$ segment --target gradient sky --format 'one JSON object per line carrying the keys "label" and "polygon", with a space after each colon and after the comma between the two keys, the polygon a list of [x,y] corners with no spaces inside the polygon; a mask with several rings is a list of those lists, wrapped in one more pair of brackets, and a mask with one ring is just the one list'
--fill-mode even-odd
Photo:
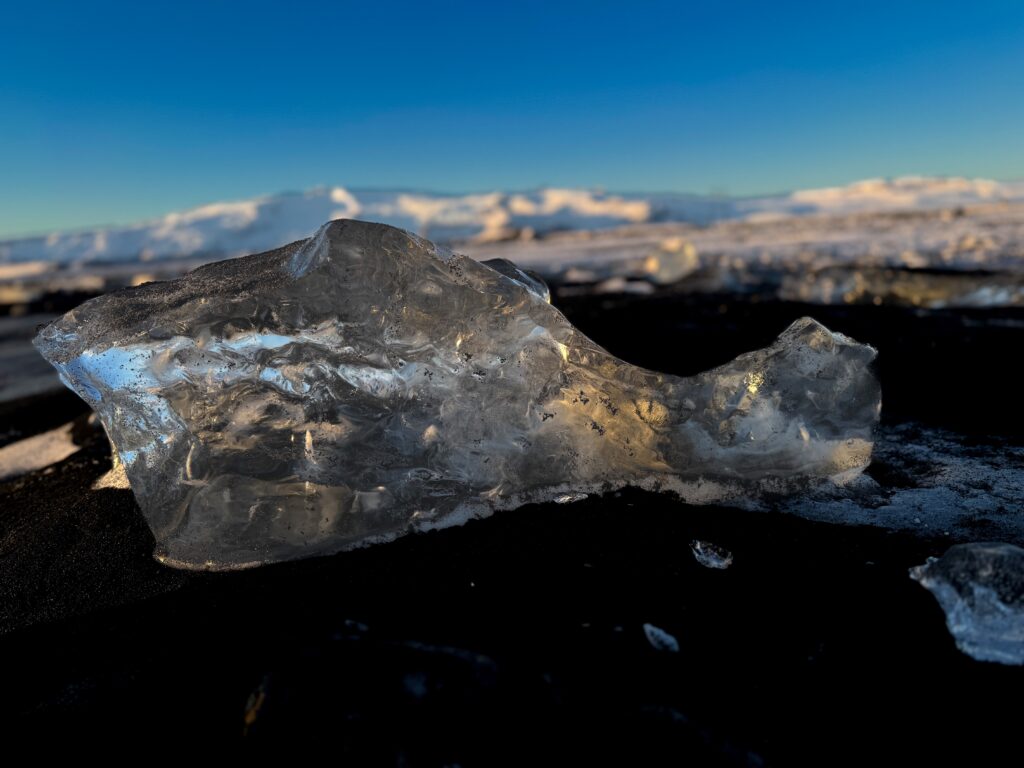
{"label": "gradient sky", "polygon": [[0,236],[136,220],[199,204],[327,184],[454,191],[530,188],[545,185],[601,187],[617,191],[680,191],[752,194],[905,174],[969,175],[1003,179],[1024,178],[1024,2],[1010,2],[820,2],[510,2],[420,3],[374,2],[47,2],[6,3],[0,15]]}

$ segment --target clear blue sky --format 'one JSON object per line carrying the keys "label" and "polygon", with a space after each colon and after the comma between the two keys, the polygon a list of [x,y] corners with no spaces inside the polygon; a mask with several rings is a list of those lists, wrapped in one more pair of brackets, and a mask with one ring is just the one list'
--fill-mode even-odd
{"label": "clear blue sky", "polygon": [[138,219],[205,202],[328,184],[462,191],[554,185],[748,194],[912,173],[1024,178],[1024,2],[864,1],[852,2],[531,2],[400,3],[396,2],[186,2],[58,2],[10,0],[0,15],[0,236]]}

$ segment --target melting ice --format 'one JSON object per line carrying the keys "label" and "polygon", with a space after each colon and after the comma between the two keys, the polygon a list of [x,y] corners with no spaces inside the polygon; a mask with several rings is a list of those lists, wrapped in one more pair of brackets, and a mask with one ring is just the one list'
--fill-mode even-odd
{"label": "melting ice", "polygon": [[711,542],[700,540],[693,540],[690,546],[695,560],[704,567],[722,570],[729,568],[733,562],[733,556],[731,552]]}
{"label": "melting ice", "polygon": [[927,564],[911,569],[911,576],[934,595],[946,614],[947,626],[959,649],[977,660],[1013,665],[1024,665],[1024,549],[1005,543],[971,543],[953,546],[940,558],[932,558]]}
{"label": "melting ice", "polygon": [[340,220],[325,224],[313,238],[274,251],[208,265],[177,280],[127,289],[91,300],[46,327],[35,340],[41,352],[100,416],[157,540],[157,557],[179,567],[226,569],[334,552],[422,530],[452,525],[503,508],[632,485],[673,491],[689,502],[700,503],[790,491],[814,482],[849,479],[868,464],[880,403],[879,387],[869,367],[875,351],[805,318],[794,323],[772,345],[697,376],[681,378],[642,369],[617,359],[580,333],[549,303],[543,282],[507,262],[483,264],[386,225]]}

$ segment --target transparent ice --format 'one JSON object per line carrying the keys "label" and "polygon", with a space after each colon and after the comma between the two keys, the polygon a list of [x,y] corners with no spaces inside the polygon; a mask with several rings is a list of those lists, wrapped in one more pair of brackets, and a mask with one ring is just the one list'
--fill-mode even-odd
{"label": "transparent ice", "polygon": [[911,569],[911,576],[932,592],[946,614],[947,626],[959,649],[975,659],[1011,665],[1024,665],[1024,549],[1007,543],[970,543],[953,546],[939,559],[932,558],[924,565]]}
{"label": "transparent ice", "polygon": [[794,323],[770,346],[697,376],[681,378],[641,369],[614,357],[580,333],[548,301],[544,282],[506,262],[483,264],[389,226],[339,219],[323,226],[314,237],[271,252],[207,265],[175,281],[142,285],[93,299],[46,327],[34,342],[64,380],[98,412],[157,540],[157,558],[180,567],[226,569],[328,553],[455,523],[500,509],[633,485],[668,490],[696,503],[790,491],[819,480],[846,480],[868,465],[881,394],[869,365],[876,352],[805,318]]}
{"label": "transparent ice", "polygon": [[642,627],[646,638],[650,644],[655,650],[675,653],[679,652],[680,648],[677,638],[668,632],[657,626],[649,623],[644,623]]}
{"label": "transparent ice", "polygon": [[723,570],[729,568],[733,562],[733,556],[731,552],[711,542],[700,540],[693,540],[690,546],[695,560],[704,567]]}

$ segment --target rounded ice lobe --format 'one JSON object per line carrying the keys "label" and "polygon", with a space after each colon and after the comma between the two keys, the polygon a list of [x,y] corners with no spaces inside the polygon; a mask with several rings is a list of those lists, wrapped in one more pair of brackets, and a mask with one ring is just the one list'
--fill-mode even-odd
{"label": "rounded ice lobe", "polygon": [[548,301],[544,283],[508,262],[488,266],[386,225],[340,220],[328,223],[312,238],[267,253],[209,264],[177,280],[127,289],[91,300],[46,327],[35,340],[40,351],[100,416],[157,541],[157,557],[179,567],[226,569],[323,554],[447,525],[525,503],[634,485],[672,491],[696,503],[782,492],[825,479],[843,480],[867,466],[880,405],[879,387],[868,367],[876,352],[805,318],[794,323],[770,346],[695,377],[681,378],[645,370],[617,359],[580,333]]}

